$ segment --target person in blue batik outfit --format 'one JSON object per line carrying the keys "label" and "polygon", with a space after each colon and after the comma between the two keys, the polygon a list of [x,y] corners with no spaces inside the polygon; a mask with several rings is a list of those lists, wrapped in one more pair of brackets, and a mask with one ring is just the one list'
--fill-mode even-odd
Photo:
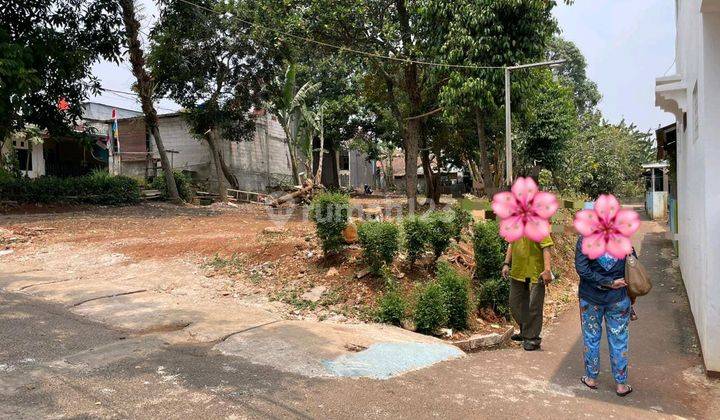
{"label": "person in blue batik outfit", "polygon": [[576,247],[575,266],[580,279],[579,294],[582,333],[584,344],[584,362],[586,375],[581,378],[582,383],[592,389],[597,389],[597,381],[600,371],[600,343],[602,336],[602,324],[604,319],[609,348],[612,373],[616,383],[616,392],[618,396],[627,396],[633,389],[627,382],[629,326],[632,310],[632,304],[628,295],[624,278],[625,266],[625,259],[618,259],[606,254],[595,260],[590,260],[582,251],[582,238],[579,238]]}

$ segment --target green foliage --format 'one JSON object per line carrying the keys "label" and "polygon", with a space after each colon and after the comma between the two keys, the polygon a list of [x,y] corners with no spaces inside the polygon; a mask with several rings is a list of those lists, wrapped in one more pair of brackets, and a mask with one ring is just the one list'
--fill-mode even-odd
{"label": "green foliage", "polygon": [[397,289],[393,288],[384,293],[378,300],[378,305],[377,318],[379,322],[396,325],[400,325],[405,315],[407,304],[401,293]]}
{"label": "green foliage", "polygon": [[461,238],[462,231],[470,225],[473,220],[471,213],[467,210],[463,208],[460,204],[456,204],[452,206],[451,210],[453,214],[453,235],[455,239],[459,242]]}
{"label": "green foliage", "polygon": [[437,281],[441,288],[444,294],[446,310],[448,315],[448,327],[458,330],[462,330],[468,328],[468,319],[472,306],[470,298],[470,279],[462,276],[455,271],[448,263],[444,261],[438,264],[437,271]]}
{"label": "green foliage", "polygon": [[520,131],[514,144],[517,158],[515,162],[517,173],[536,176],[541,167],[555,171],[562,163],[561,154],[566,148],[568,143],[575,134],[577,126],[577,114],[572,91],[569,87],[559,84],[553,79],[550,70],[535,72],[540,75],[531,88],[524,105],[524,111],[521,118]]}
{"label": "green foliage", "polygon": [[654,146],[649,132],[641,132],[633,125],[627,125],[623,120],[618,124],[611,124],[604,120],[599,113],[585,115],[581,121],[581,130],[568,144],[561,157],[562,162],[553,173],[559,189],[581,194],[593,199],[604,193],[612,193],[619,196],[636,196],[641,194],[644,188],[641,164],[654,160]]}
{"label": "green foliage", "polygon": [[417,259],[422,256],[426,249],[427,239],[429,230],[429,226],[426,220],[416,215],[412,215],[403,219],[403,227],[405,243],[405,246],[410,264],[414,264]]}
{"label": "green foliage", "polygon": [[[57,0],[53,1],[37,1],[3,2],[0,8],[0,62],[0,147],[12,132],[23,129],[29,124],[58,133],[72,133],[72,128],[82,112],[82,103],[90,94],[99,92],[100,81],[92,75],[92,65],[101,58],[116,62],[119,57],[122,37],[117,1],[111,0]],[[58,110],[57,103],[60,98],[65,98],[69,105],[68,111]]]}
{"label": "green foliage", "polygon": [[480,284],[477,294],[478,308],[490,308],[497,314],[501,316],[507,316],[510,312],[509,304],[510,282],[515,280],[492,278],[494,279],[488,279]]}
{"label": "green foliage", "polygon": [[261,108],[267,92],[266,83],[278,71],[281,60],[277,55],[283,48],[266,49],[265,38],[256,36],[252,25],[233,18],[233,16],[251,16],[255,10],[248,2],[223,2],[216,0],[194,0],[192,4],[177,0],[170,0],[161,3],[161,17],[151,33],[151,47],[147,63],[156,82],[156,93],[173,99],[185,108],[184,116],[188,122],[193,133],[201,139],[209,128],[222,132],[223,138],[233,141],[252,141],[255,131],[255,115],[247,111],[252,108]]}
{"label": "green foliage", "polygon": [[435,259],[439,258],[449,245],[454,233],[453,226],[453,218],[451,212],[435,211],[429,215],[428,220],[427,242],[429,243],[434,253]]}
{"label": "green foliage", "polygon": [[[180,171],[173,171],[173,174],[180,198],[189,203],[192,199],[194,194],[192,189],[190,176]],[[150,185],[151,188],[160,191],[163,199],[170,199],[166,184],[165,177],[161,174],[154,178]]]}
{"label": "green foliage", "polygon": [[391,264],[399,248],[399,231],[398,227],[395,223],[388,221],[370,221],[362,224],[358,230],[359,242],[363,250],[363,254],[366,261],[375,273],[379,273],[384,264]]}
{"label": "green foliage", "polygon": [[593,111],[602,97],[595,82],[587,78],[586,71],[587,64],[585,58],[582,53],[574,43],[556,35],[551,40],[548,47],[548,59],[553,61],[563,59],[567,61],[554,70],[558,75],[561,83],[572,88],[576,109],[581,115]]}
{"label": "green foliage", "polygon": [[111,205],[134,204],[140,202],[140,188],[136,180],[123,176],[113,176],[103,171],[96,171],[87,176],[66,178],[44,177],[31,179],[27,178],[16,178],[0,180],[0,198],[27,203],[53,203],[57,202]]}
{"label": "green foliage", "polygon": [[473,244],[475,259],[475,279],[484,280],[496,276],[501,269],[502,264],[504,260],[504,256],[507,246],[506,242],[500,237],[498,223],[493,221],[480,222],[475,224],[473,238]]}
{"label": "green foliage", "polygon": [[349,211],[349,196],[339,193],[323,193],[316,196],[313,200],[310,210],[310,217],[316,225],[317,235],[321,242],[322,248],[325,254],[337,252],[343,248],[345,243],[342,232],[347,226]]}
{"label": "green foliage", "polygon": [[432,334],[439,328],[447,324],[448,320],[448,315],[445,296],[443,289],[437,281],[433,281],[424,286],[418,286],[418,294],[415,305],[413,317],[417,332]]}

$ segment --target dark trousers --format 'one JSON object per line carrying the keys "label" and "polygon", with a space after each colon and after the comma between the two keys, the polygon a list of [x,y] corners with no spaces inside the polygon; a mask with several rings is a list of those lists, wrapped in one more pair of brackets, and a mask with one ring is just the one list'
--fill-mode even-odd
{"label": "dark trousers", "polygon": [[544,283],[541,279],[537,283],[533,283],[528,279],[521,281],[510,279],[511,284],[509,301],[512,316],[516,322],[520,327],[522,337],[526,340],[534,341],[539,343],[543,322],[543,311],[545,291],[545,287]]}

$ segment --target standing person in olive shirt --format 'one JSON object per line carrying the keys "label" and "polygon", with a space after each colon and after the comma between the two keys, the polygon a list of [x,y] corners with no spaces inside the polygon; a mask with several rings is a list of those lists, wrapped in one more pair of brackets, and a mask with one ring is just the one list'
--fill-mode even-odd
{"label": "standing person in olive shirt", "polygon": [[520,327],[520,333],[510,337],[515,341],[523,341],[523,350],[531,351],[540,349],[545,288],[552,280],[550,247],[554,245],[552,240],[550,236],[538,243],[524,237],[512,243],[508,247],[502,269],[503,278],[510,278],[510,307],[513,318]]}

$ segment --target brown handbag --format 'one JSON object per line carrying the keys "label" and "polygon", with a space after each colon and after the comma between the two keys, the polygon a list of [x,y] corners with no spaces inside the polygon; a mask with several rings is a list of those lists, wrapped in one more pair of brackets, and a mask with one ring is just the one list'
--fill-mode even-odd
{"label": "brown handbag", "polygon": [[625,266],[625,281],[627,285],[629,295],[633,299],[638,296],[643,296],[649,293],[652,288],[652,282],[645,268],[635,256],[632,254],[626,257]]}

